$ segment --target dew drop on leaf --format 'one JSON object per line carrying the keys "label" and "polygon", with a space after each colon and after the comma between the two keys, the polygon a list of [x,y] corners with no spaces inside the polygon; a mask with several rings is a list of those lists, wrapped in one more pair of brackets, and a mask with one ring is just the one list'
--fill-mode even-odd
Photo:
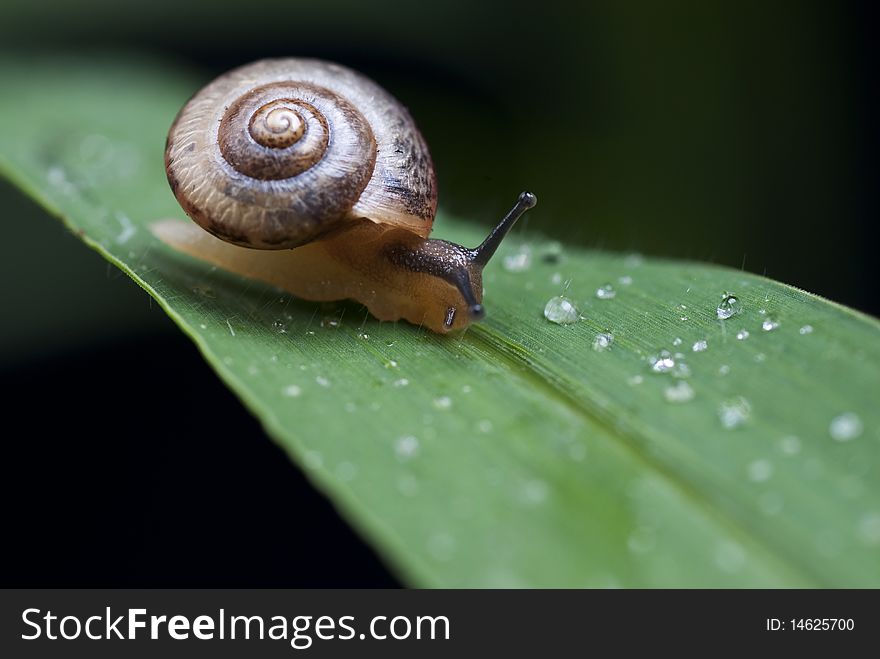
{"label": "dew drop on leaf", "polygon": [[552,241],[545,244],[542,248],[540,257],[543,262],[553,264],[558,263],[562,260],[563,254],[562,244],[557,241]]}
{"label": "dew drop on leaf", "polygon": [[649,363],[652,371],[656,373],[667,373],[672,371],[675,367],[676,363],[669,351],[663,350],[660,354],[649,358]]}
{"label": "dew drop on leaf", "polygon": [[841,442],[849,441],[858,437],[863,432],[863,425],[861,420],[858,415],[852,412],[846,412],[832,419],[829,428],[830,435],[835,440]]}
{"label": "dew drop on leaf", "polygon": [[516,253],[505,256],[502,261],[503,268],[509,272],[522,272],[528,270],[531,265],[531,250],[529,246],[523,245]]}
{"label": "dew drop on leaf", "polygon": [[443,396],[433,399],[433,405],[436,409],[441,410],[447,410],[451,409],[452,405],[452,399],[447,396]]}
{"label": "dew drop on leaf", "polygon": [[399,438],[395,443],[395,453],[400,460],[407,460],[415,457],[419,450],[420,446],[417,438],[411,435],[407,435]]}
{"label": "dew drop on leaf", "polygon": [[282,392],[284,396],[295,398],[301,396],[301,387],[295,384],[291,384],[283,388]]}
{"label": "dew drop on leaf", "polygon": [[724,292],[722,295],[722,299],[716,309],[716,315],[719,320],[727,320],[740,312],[741,308],[739,301],[735,294],[728,292]]}
{"label": "dew drop on leaf", "polygon": [[765,482],[773,475],[773,468],[772,463],[765,459],[758,459],[750,463],[747,468],[748,479],[754,482]]}
{"label": "dew drop on leaf", "polygon": [[611,349],[614,339],[613,335],[609,332],[603,332],[596,335],[592,344],[593,351],[601,352]]}
{"label": "dew drop on leaf", "polygon": [[674,385],[668,386],[664,389],[664,396],[668,403],[682,403],[690,401],[694,398],[695,393],[692,387],[685,381],[681,380]]}
{"label": "dew drop on leaf", "polygon": [[577,322],[580,318],[580,314],[574,302],[565,296],[557,296],[550,299],[545,306],[544,315],[546,319],[557,324],[571,324]]}
{"label": "dew drop on leaf", "polygon": [[598,299],[603,300],[609,300],[615,298],[617,293],[611,284],[605,284],[597,289],[595,294]]}
{"label": "dew drop on leaf", "polygon": [[741,426],[747,422],[751,415],[751,405],[744,397],[740,396],[722,402],[718,410],[719,417],[723,427],[727,429],[734,429]]}

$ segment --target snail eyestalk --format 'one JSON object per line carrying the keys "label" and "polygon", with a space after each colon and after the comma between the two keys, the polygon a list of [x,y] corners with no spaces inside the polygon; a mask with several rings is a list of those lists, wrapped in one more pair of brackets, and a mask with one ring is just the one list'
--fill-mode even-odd
{"label": "snail eyestalk", "polygon": [[470,259],[473,263],[481,267],[485,266],[494,254],[501,242],[520,217],[527,211],[535,206],[537,202],[536,196],[530,192],[524,191],[519,196],[517,201],[513,207],[495,228],[491,232],[481,245],[473,250]]}
{"label": "snail eyestalk", "polygon": [[457,288],[468,307],[468,312],[471,319],[475,321],[480,320],[485,316],[485,312],[484,308],[477,299],[474,293],[472,283],[469,275],[466,270],[461,270],[455,272],[451,281]]}

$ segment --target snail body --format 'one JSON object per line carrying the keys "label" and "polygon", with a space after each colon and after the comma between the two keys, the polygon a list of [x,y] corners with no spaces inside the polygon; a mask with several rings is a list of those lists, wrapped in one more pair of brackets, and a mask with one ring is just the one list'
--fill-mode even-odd
{"label": "snail body", "polygon": [[518,217],[535,203],[534,195],[522,193],[514,207],[480,247],[472,249],[429,237],[437,204],[436,180],[428,147],[405,108],[374,82],[343,66],[310,59],[262,60],[224,74],[197,93],[180,112],[169,131],[165,155],[167,177],[178,202],[198,226],[169,220],[156,223],[152,229],[160,239],[181,251],[247,277],[266,281],[307,300],[325,301],[352,298],[362,303],[380,320],[404,319],[442,333],[461,328],[483,316],[481,270]]}

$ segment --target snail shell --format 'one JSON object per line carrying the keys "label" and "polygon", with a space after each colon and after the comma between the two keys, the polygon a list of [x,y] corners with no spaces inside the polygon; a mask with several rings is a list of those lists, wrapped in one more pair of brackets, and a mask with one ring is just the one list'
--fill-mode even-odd
{"label": "snail shell", "polygon": [[155,235],[174,248],[250,278],[269,282],[307,300],[324,301],[350,298],[360,301],[380,320],[404,319],[441,333],[463,328],[482,317],[482,270],[516,220],[537,202],[533,194],[523,192],[511,210],[478,248],[471,249],[443,240],[429,239],[437,204],[436,181],[428,147],[405,108],[374,82],[340,65],[309,59],[264,60],[230,71],[203,88],[184,106],[171,127],[166,145],[165,162],[169,183],[182,208],[202,229],[170,219],[152,224]]}
{"label": "snail shell", "polygon": [[312,59],[276,59],[259,61],[224,74],[197,93],[179,113],[169,133],[166,149],[166,169],[171,187],[186,213],[207,231],[228,242],[257,249],[289,249],[310,243],[360,218],[406,230],[423,238],[429,235],[437,206],[436,179],[428,148],[408,112],[396,99],[365,77],[343,66]]}

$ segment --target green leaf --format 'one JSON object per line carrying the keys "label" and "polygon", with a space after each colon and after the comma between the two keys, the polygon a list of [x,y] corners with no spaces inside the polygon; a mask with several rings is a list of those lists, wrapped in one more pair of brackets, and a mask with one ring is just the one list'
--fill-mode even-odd
{"label": "green leaf", "polygon": [[[407,324],[377,324],[355,303],[325,308],[212,268],[168,248],[151,236],[150,222],[182,215],[165,182],[162,159],[165,134],[175,113],[199,83],[150,62],[10,62],[0,65],[1,171],[155,298],[272,436],[411,584],[430,586],[880,586],[880,480],[876,479],[880,441],[880,328],[877,321],[797,289],[742,272],[706,265],[640,259],[565,247],[559,257],[542,241],[505,245],[485,274],[487,320],[459,337],[439,337]],[[545,302],[565,291],[585,317],[573,325],[554,325],[542,316]],[[468,244],[478,243],[482,230],[440,214],[434,234]],[[140,402],[149,413],[166,415],[170,425],[183,401],[163,400],[159,391],[155,400]],[[716,316],[723,292],[736,292],[741,312],[725,321]],[[521,271],[505,270],[502,260],[531,247],[531,266]],[[656,373],[649,359],[668,349],[676,372]],[[613,334],[609,350],[593,349],[597,335]],[[609,282],[617,294],[600,300],[594,292]],[[119,364],[120,381],[136,376]],[[540,225],[540,206],[530,221]]]}

